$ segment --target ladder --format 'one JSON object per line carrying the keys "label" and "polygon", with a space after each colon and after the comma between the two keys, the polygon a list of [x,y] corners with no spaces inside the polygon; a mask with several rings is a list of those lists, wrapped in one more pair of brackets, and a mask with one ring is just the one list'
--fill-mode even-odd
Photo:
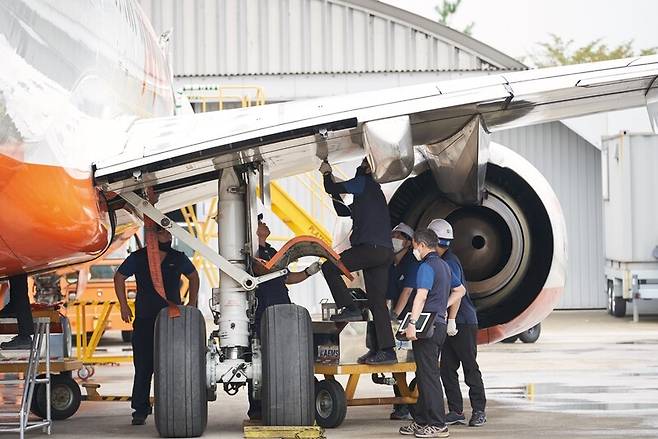
{"label": "ladder", "polygon": [[[16,413],[2,413],[3,416],[16,416],[19,420],[12,422],[0,422],[0,432],[10,432],[19,433],[21,439],[24,439],[25,432],[37,429],[41,429],[50,436],[52,432],[51,403],[51,391],[50,345],[50,317],[34,317],[35,331],[23,379],[0,379],[0,385],[9,385],[24,384],[22,393],[20,411]],[[37,384],[45,384],[45,396],[46,418],[34,421],[29,420],[30,411]],[[0,318],[0,326],[7,325],[16,325],[18,321],[14,318]],[[41,360],[41,351],[45,346],[45,359]],[[11,361],[11,358],[3,358],[2,362]],[[39,372],[43,372],[43,377],[38,378]]]}

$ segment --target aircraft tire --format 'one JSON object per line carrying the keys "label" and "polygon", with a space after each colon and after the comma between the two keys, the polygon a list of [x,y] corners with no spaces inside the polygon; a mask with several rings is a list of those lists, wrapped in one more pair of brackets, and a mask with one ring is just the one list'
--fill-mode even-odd
{"label": "aircraft tire", "polygon": [[313,342],[311,319],[306,308],[292,304],[282,304],[267,307],[261,321],[262,367],[263,372],[262,387],[262,410],[264,425],[283,426],[312,426],[315,419],[315,396]]}
{"label": "aircraft tire", "polygon": [[179,306],[181,317],[169,318],[167,307],[160,311],[155,325],[154,362],[154,387],[155,405],[154,410],[156,427],[161,437],[197,437],[203,434],[207,424],[208,410],[206,375],[206,332],[204,319],[198,308]]}

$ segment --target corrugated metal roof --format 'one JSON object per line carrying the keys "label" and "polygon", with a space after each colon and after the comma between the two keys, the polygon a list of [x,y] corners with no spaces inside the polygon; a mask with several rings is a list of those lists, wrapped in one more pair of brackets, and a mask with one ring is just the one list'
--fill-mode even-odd
{"label": "corrugated metal roof", "polygon": [[374,0],[191,0],[183,2],[176,0],[139,0],[146,13],[150,18],[157,33],[173,28],[172,55],[175,76],[214,75],[300,74],[362,72],[420,72],[431,71],[523,69],[523,64],[476,40],[452,29],[411,13]]}

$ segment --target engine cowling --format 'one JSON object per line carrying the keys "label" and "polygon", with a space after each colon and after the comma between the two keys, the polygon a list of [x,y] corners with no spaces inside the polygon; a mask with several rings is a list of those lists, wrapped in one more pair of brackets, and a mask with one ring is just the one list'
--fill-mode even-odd
{"label": "engine cowling", "polygon": [[433,218],[446,218],[452,225],[456,235],[451,247],[462,263],[467,281],[467,288],[477,308],[480,330],[478,336],[478,343],[491,343],[521,332],[542,321],[556,306],[564,289],[567,257],[565,221],[559,202],[550,185],[537,169],[522,157],[508,148],[492,142],[486,174],[486,196],[480,206],[460,206],[450,201],[441,191],[429,170],[404,181],[390,199],[389,206],[393,224],[403,221],[415,228],[425,227]]}

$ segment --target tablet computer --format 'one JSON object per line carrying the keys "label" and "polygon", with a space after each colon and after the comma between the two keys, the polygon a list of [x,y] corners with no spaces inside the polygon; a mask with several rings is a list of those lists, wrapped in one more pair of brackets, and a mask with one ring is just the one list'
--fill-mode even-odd
{"label": "tablet computer", "polygon": [[[416,322],[416,334],[417,338],[424,338],[434,332],[429,330],[433,327],[436,313],[422,312]],[[400,325],[396,338],[402,340],[406,340],[405,331],[412,313],[408,312],[403,319]]]}

